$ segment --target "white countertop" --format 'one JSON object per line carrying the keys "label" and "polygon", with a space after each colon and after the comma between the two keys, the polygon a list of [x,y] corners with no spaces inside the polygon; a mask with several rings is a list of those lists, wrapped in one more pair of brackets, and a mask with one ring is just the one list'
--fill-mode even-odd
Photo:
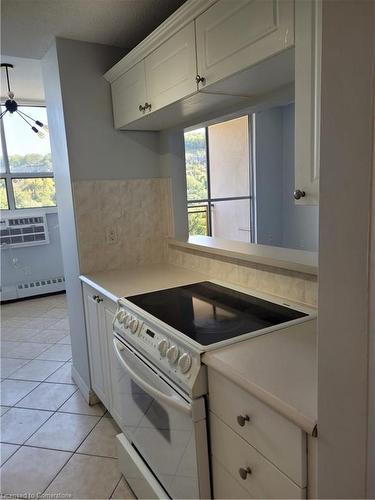
{"label": "white countertop", "polygon": [[217,371],[274,409],[311,435],[316,435],[317,429],[317,374],[316,351],[316,319],[272,333],[246,340],[215,351],[207,352],[203,357],[204,363]]}
{"label": "white countertop", "polygon": [[196,272],[182,268],[167,264],[150,264],[137,267],[108,271],[103,271],[80,276],[80,279],[85,283],[93,287],[108,298],[116,302],[119,298],[188,284],[206,280],[206,276]]}
{"label": "white countertop", "polygon": [[[202,359],[206,365],[213,368],[295,423],[309,434],[315,434],[317,421],[317,385],[316,362],[316,319],[268,334],[243,341],[205,354]],[[94,288],[111,300],[116,302],[119,298],[206,280],[206,275],[168,264],[153,264],[125,269],[99,272],[81,276],[81,280]]]}

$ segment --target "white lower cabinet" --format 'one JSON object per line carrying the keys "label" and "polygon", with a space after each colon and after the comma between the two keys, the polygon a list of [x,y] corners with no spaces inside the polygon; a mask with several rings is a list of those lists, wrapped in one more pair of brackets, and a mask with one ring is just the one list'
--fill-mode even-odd
{"label": "white lower cabinet", "polygon": [[208,371],[209,385],[209,419],[213,489],[214,498],[261,498],[265,499],[282,498],[306,499],[308,482],[307,473],[307,435],[294,424],[217,372],[209,367]]}
{"label": "white lower cabinet", "polygon": [[109,351],[108,340],[112,335],[112,320],[116,310],[116,304],[108,299],[103,297],[95,289],[83,284],[87,337],[89,354],[89,361],[92,389],[108,410],[111,406],[111,389],[109,359]]}

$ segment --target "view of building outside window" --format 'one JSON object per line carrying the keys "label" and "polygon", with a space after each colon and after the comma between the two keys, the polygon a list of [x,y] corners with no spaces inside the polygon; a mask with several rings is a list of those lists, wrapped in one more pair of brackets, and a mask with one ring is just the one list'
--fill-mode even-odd
{"label": "view of building outside window", "polygon": [[[55,188],[49,138],[46,132],[44,138],[39,138],[19,115],[6,113],[2,120],[1,140],[2,150],[0,168],[1,181],[0,190],[0,201],[2,209],[39,208],[56,206]],[[47,125],[47,116],[45,107],[25,107],[19,109],[42,123]]]}
{"label": "view of building outside window", "polygon": [[251,242],[251,236],[250,158],[249,143],[249,123],[248,116],[242,117],[191,131],[185,133],[185,153],[188,209],[189,235],[208,235],[233,240]]}

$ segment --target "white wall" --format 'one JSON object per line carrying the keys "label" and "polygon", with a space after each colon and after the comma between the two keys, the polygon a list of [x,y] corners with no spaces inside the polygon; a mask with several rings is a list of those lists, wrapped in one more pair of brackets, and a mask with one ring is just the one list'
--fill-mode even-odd
{"label": "white wall", "polygon": [[319,277],[318,362],[318,498],[364,498],[366,494],[366,465],[368,398],[368,324],[369,302],[369,233],[371,197],[371,174],[374,74],[374,1],[341,0],[334,2],[323,2],[322,23],[322,72],[320,162]]}
{"label": "white wall", "polygon": [[61,231],[62,249],[65,272],[72,342],[73,367],[86,386],[90,388],[90,380],[82,298],[80,280],[79,242],[77,238],[72,182],[79,180],[107,180],[133,178],[159,177],[159,142],[157,133],[127,132],[116,131],[113,126],[111,94],[109,85],[102,75],[125,54],[120,49],[101,45],[62,39],[58,39],[43,59],[43,71],[53,159],[55,165],[57,193]]}

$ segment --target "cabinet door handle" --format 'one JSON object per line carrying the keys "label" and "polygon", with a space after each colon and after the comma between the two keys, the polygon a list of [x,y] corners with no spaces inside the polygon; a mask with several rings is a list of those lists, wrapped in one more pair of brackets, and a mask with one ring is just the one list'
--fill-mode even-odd
{"label": "cabinet door handle", "polygon": [[238,415],[237,418],[237,422],[242,428],[245,424],[245,423],[250,421],[250,417],[247,415]]}
{"label": "cabinet door handle", "polygon": [[152,107],[152,106],[151,104],[146,102],[144,106],[145,111],[146,110],[149,109],[150,112]]}
{"label": "cabinet door handle", "polygon": [[103,302],[103,298],[102,298],[98,296],[97,295],[97,300],[96,298],[97,303]]}
{"label": "cabinet door handle", "polygon": [[202,84],[204,85],[206,80],[205,77],[203,77],[198,74],[197,74],[195,79],[197,84],[201,83]]}
{"label": "cabinet door handle", "polygon": [[94,295],[92,296],[93,300],[97,301],[99,299],[99,295]]}
{"label": "cabinet door handle", "polygon": [[250,475],[252,472],[250,467],[242,468],[243,467],[239,468],[239,474],[241,478],[241,479],[246,480],[248,475]]}
{"label": "cabinet door handle", "polygon": [[146,107],[141,105],[139,105],[139,111],[144,113],[146,109]]}
{"label": "cabinet door handle", "polygon": [[298,189],[294,191],[293,195],[296,200],[298,200],[304,197],[305,197],[306,194],[305,191]]}

